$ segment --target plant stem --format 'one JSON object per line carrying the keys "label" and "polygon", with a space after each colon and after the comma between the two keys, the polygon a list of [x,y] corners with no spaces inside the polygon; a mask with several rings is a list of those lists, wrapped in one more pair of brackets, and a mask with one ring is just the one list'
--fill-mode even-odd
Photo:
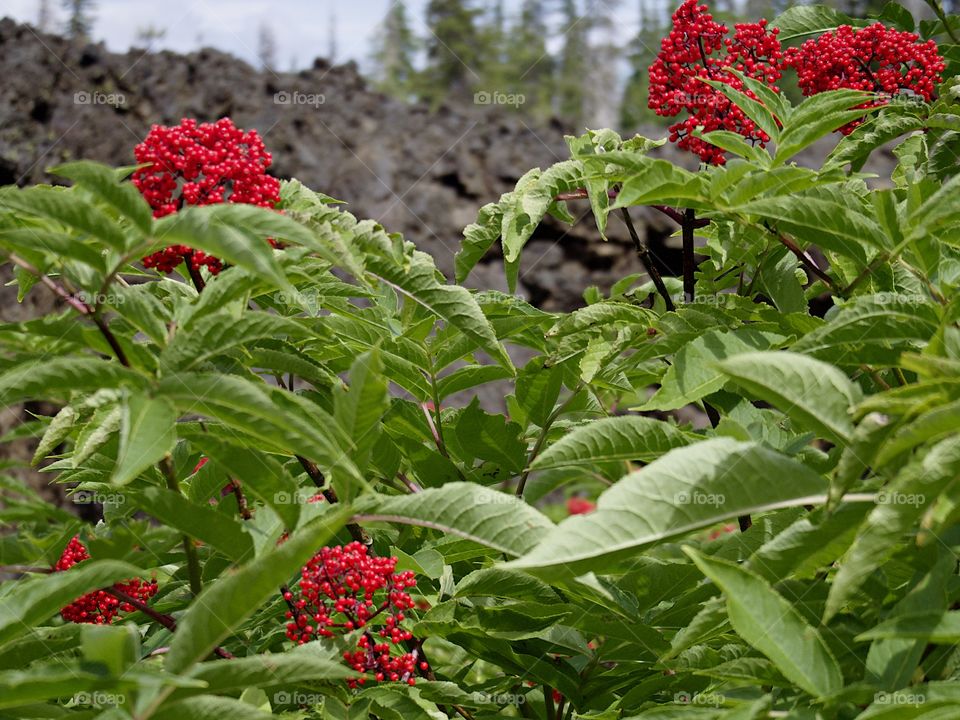
{"label": "plant stem", "polygon": [[30,263],[13,253],[9,253],[8,257],[11,262],[37,278],[39,282],[49,289],[82,316],[89,316],[93,321],[111,348],[120,363],[127,367],[131,366],[125,353],[105,321],[99,314],[82,300],[71,293]]}
{"label": "plant stem", "polygon": [[[105,588],[106,592],[121,601],[129,604],[155,621],[162,625],[171,632],[175,632],[177,628],[176,619],[169,615],[156,610],[140,600],[131,596],[115,587]],[[223,648],[218,646],[214,650],[214,654],[224,659],[234,659],[234,655]]]}
{"label": "plant stem", "polygon": [[547,418],[535,443],[529,454],[515,492],[516,497],[521,498],[523,494],[527,480],[531,471],[531,466],[541,450],[552,425],[567,408],[578,394],[582,388],[583,384],[581,382],[577,387],[563,403],[555,408]]}
{"label": "plant stem", "polygon": [[646,244],[639,236],[626,207],[621,209],[621,214],[635,247],[638,257],[645,271],[653,282],[659,294],[663,297],[668,311],[673,311],[675,307],[671,297],[657,268]]}
{"label": "plant stem", "polygon": [[[183,545],[187,560],[188,572],[191,591],[195,597],[201,592],[202,588],[201,570],[197,551],[189,535],[183,534]],[[168,488],[181,495],[181,491],[171,458],[168,454],[158,463],[166,479]]]}
{"label": "plant stem", "polygon": [[837,292],[838,288],[830,276],[826,273],[790,238],[784,234],[768,228],[789,251],[812,273],[826,284],[832,291]]}
{"label": "plant stem", "polygon": [[205,287],[205,283],[199,270],[200,269],[194,267],[191,261],[192,254],[183,254],[183,259],[190,277],[198,293],[201,293]]}
{"label": "plant stem", "polygon": [[683,277],[684,299],[687,304],[695,301],[695,271],[696,267],[694,255],[694,232],[696,219],[694,209],[687,209],[684,213],[682,226],[683,256]]}
{"label": "plant stem", "polygon": [[[309,477],[320,490],[327,502],[334,504],[338,503],[339,499],[335,491],[330,487],[326,487],[326,483],[325,478],[321,470],[310,460],[300,455],[295,456]],[[355,523],[348,523],[346,527],[353,540],[362,544],[368,547],[372,545],[372,539],[361,526]]]}

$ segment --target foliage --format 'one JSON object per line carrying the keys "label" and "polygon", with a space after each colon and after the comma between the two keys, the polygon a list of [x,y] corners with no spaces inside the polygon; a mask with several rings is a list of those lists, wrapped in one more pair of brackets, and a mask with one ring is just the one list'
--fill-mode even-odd
{"label": "foliage", "polygon": [[[732,132],[699,133],[727,154],[727,162],[691,172],[654,157],[660,142],[600,130],[569,139],[571,158],[529,174],[467,228],[457,268],[459,282],[498,240],[513,279],[526,242],[547,213],[571,221],[566,202],[588,200],[602,232],[610,213],[648,205],[678,221],[688,262],[684,279],[627,277],[571,313],[547,313],[512,295],[449,284],[426,255],[373,221],[358,219],[295,180],[283,182],[277,208],[228,203],[185,208],[158,218],[121,171],[79,162],[58,169],[73,186],[0,189],[0,245],[22,295],[53,292],[63,302],[54,313],[1,327],[0,390],[5,403],[48,402],[60,408],[16,427],[4,440],[37,439],[34,465],[103,519],[92,527],[45,500],[12,474],[2,476],[0,619],[0,717],[205,718],[209,717],[434,718],[850,718],[951,717],[959,700],[956,548],[960,545],[960,305],[960,216],[956,157],[960,85],[949,76],[930,103],[867,104],[861,92],[844,88],[792,102],[743,76],[752,96],[717,85],[772,141],[756,148]],[[182,264],[165,277],[139,261],[174,244],[219,259],[218,273]],[[804,6],[775,21],[783,36],[810,34],[825,12]],[[117,598],[103,624],[66,622],[61,610],[99,601]],[[889,179],[860,172],[872,152],[890,142],[899,163]],[[837,144],[820,169],[797,166],[795,153],[828,136]],[[374,627],[404,648],[393,653],[369,635]],[[696,425],[676,410],[692,406],[710,420]],[[118,588],[147,586],[138,598],[116,596]],[[504,408],[477,397],[486,385]],[[862,117],[849,136],[831,133]]]}

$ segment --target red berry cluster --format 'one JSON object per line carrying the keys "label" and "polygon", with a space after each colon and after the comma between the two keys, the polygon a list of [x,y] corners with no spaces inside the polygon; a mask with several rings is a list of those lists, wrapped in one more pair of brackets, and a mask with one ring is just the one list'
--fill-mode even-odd
{"label": "red berry cluster", "polygon": [[[884,94],[888,98],[865,104],[860,107],[874,107],[885,104],[893,97],[901,94],[921,98],[926,102],[932,99],[936,85],[941,81],[945,64],[934,41],[919,42],[917,34],[900,31],[878,23],[858,30],[846,25],[804,43],[798,48],[792,48],[786,52],[786,64],[796,70],[800,88],[805,96],[842,88],[856,89]],[[841,128],[842,134],[848,134],[863,121],[857,120]]]}
{"label": "red berry cluster", "polygon": [[[246,132],[236,127],[229,118],[223,118],[213,123],[198,123],[193,119],[184,119],[178,127],[154,125],[144,141],[135,147],[136,162],[148,165],[134,172],[132,181],[153,209],[154,217],[162,217],[175,212],[185,205],[207,205],[227,202],[273,208],[279,200],[280,182],[265,173],[272,160],[256,130]],[[181,245],[175,245],[144,258],[144,266],[168,273],[186,259],[196,270],[205,265],[215,275],[221,268],[221,260]]]}
{"label": "red berry cluster", "polygon": [[[75,623],[108,624],[121,612],[133,612],[136,608],[132,605],[117,598],[102,589],[84,595],[62,609],[61,614],[64,620]],[[134,578],[124,582],[114,584],[113,588],[144,603],[157,593],[158,587],[156,580],[148,581],[138,578]],[[57,572],[65,571],[77,564],[90,558],[88,551],[76,535],[68,544],[53,569]]]}
{"label": "red berry cluster", "polygon": [[[347,545],[322,548],[302,569],[298,597],[288,590],[283,595],[290,609],[286,614],[288,620],[286,634],[294,643],[303,644],[318,637],[331,638],[338,632],[345,633],[361,630],[356,651],[346,651],[343,656],[346,662],[359,673],[371,673],[377,681],[403,681],[413,686],[416,669],[426,670],[428,666],[412,653],[392,654],[392,647],[412,639],[412,634],[401,626],[405,611],[416,606],[406,589],[416,585],[414,572],[395,572],[397,557],[372,557],[362,543],[354,542]],[[367,678],[347,681],[351,687],[364,684]]]}
{"label": "red berry cluster", "polygon": [[733,38],[725,37],[730,29],[714,20],[706,5],[699,5],[697,0],[685,0],[673,15],[673,27],[661,44],[661,50],[649,69],[650,87],[648,106],[659,115],[671,117],[687,111],[687,118],[670,126],[670,139],[682,148],[698,154],[703,162],[717,164],[725,163],[724,151],[691,135],[698,126],[705,132],[720,130],[732,131],[763,147],[771,138],[721,92],[702,80],[706,79],[719,81],[755,99],[755,94],[745,87],[741,79],[728,70],[732,68],[763,83],[776,92],[783,67],[783,55],[776,28],[767,30],[767,20],[749,24],[736,24]]}

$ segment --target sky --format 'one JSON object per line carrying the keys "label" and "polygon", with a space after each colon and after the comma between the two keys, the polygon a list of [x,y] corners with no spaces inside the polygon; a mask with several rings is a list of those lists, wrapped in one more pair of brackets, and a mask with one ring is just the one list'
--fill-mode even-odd
{"label": "sky", "polygon": [[[392,0],[223,0],[97,0],[93,38],[104,41],[111,50],[124,51],[134,44],[138,29],[151,26],[166,31],[165,37],[155,43],[153,47],[183,52],[194,50],[201,46],[212,46],[229,52],[256,65],[259,27],[264,23],[270,26],[277,43],[276,64],[280,70],[310,66],[315,57],[329,55],[331,18],[335,18],[337,63],[353,59],[365,67],[369,61],[371,43]],[[0,0],[0,16],[8,15],[20,21],[37,23],[39,0]],[[427,0],[406,0],[410,18],[420,23]],[[59,0],[49,0],[56,28],[62,27],[66,14]],[[508,15],[518,10],[522,0],[504,0]],[[625,42],[636,23],[627,22],[620,27]],[[633,16],[634,1],[624,2],[626,14]],[[415,26],[419,33],[424,28]]]}

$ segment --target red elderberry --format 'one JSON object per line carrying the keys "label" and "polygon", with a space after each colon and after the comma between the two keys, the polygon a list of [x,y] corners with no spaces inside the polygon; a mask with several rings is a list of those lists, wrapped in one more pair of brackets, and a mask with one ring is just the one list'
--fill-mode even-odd
{"label": "red elderberry", "polygon": [[[347,545],[322,548],[301,570],[301,577],[295,590],[283,593],[288,606],[286,634],[294,643],[303,644],[319,637],[328,638],[360,630],[356,651],[344,651],[343,658],[353,669],[378,681],[398,681],[414,684],[418,660],[414,653],[407,652],[393,653],[394,648],[412,639],[412,634],[402,626],[406,611],[416,606],[406,589],[416,585],[414,573],[408,571],[396,573],[397,557],[372,557],[364,544],[354,542]],[[364,684],[368,677],[347,681],[350,687]]]}
{"label": "red elderberry", "polygon": [[[183,119],[179,126],[154,125],[144,141],[136,146],[134,152],[137,162],[148,165],[134,172],[132,181],[153,209],[154,218],[166,216],[188,205],[201,206],[226,202],[274,208],[279,200],[280,182],[265,173],[272,160],[256,130],[244,131],[236,127],[228,117],[212,123],[198,123],[193,119]],[[168,273],[185,260],[198,270],[204,265],[215,275],[223,266],[219,259],[182,245],[173,245],[143,259],[145,267]]]}
{"label": "red elderberry", "polygon": [[575,496],[568,499],[567,502],[567,510],[569,515],[589,514],[596,509],[596,504],[585,498]]}
{"label": "red elderberry", "polygon": [[[60,614],[64,620],[75,623],[108,624],[121,612],[128,613],[137,610],[134,606],[117,598],[103,589],[82,596],[62,609]],[[135,578],[113,585],[114,589],[144,603],[156,594],[158,587],[156,580],[147,581],[140,578]],[[90,558],[87,548],[83,545],[78,536],[71,539],[53,568],[55,572],[67,571],[73,566]]]}
{"label": "red elderberry", "polygon": [[688,117],[670,126],[670,140],[682,148],[695,153],[706,163],[721,164],[725,162],[725,151],[691,135],[700,126],[704,131],[725,130],[740,134],[752,143],[763,147],[771,138],[720,91],[702,80],[714,80],[724,83],[754,99],[758,99],[729,68],[763,83],[778,93],[776,83],[782,75],[783,55],[776,28],[768,30],[766,19],[755,23],[736,24],[733,38],[726,37],[730,29],[714,20],[706,5],[699,5],[696,0],[685,0],[673,15],[673,26],[668,36],[662,40],[660,53],[649,69],[650,88],[648,105],[660,116],[672,117],[686,112]]}
{"label": "red elderberry", "polygon": [[[876,23],[868,27],[860,29],[844,26],[803,43],[799,48],[790,48],[786,54],[786,64],[798,72],[798,83],[805,97],[842,88],[857,89],[881,94],[886,97],[858,106],[862,108],[883,106],[897,95],[915,96],[929,102],[933,98],[936,85],[940,83],[945,64],[934,41],[920,42],[916,34],[901,31]],[[849,134],[863,121],[857,119],[841,128],[840,133]]]}

